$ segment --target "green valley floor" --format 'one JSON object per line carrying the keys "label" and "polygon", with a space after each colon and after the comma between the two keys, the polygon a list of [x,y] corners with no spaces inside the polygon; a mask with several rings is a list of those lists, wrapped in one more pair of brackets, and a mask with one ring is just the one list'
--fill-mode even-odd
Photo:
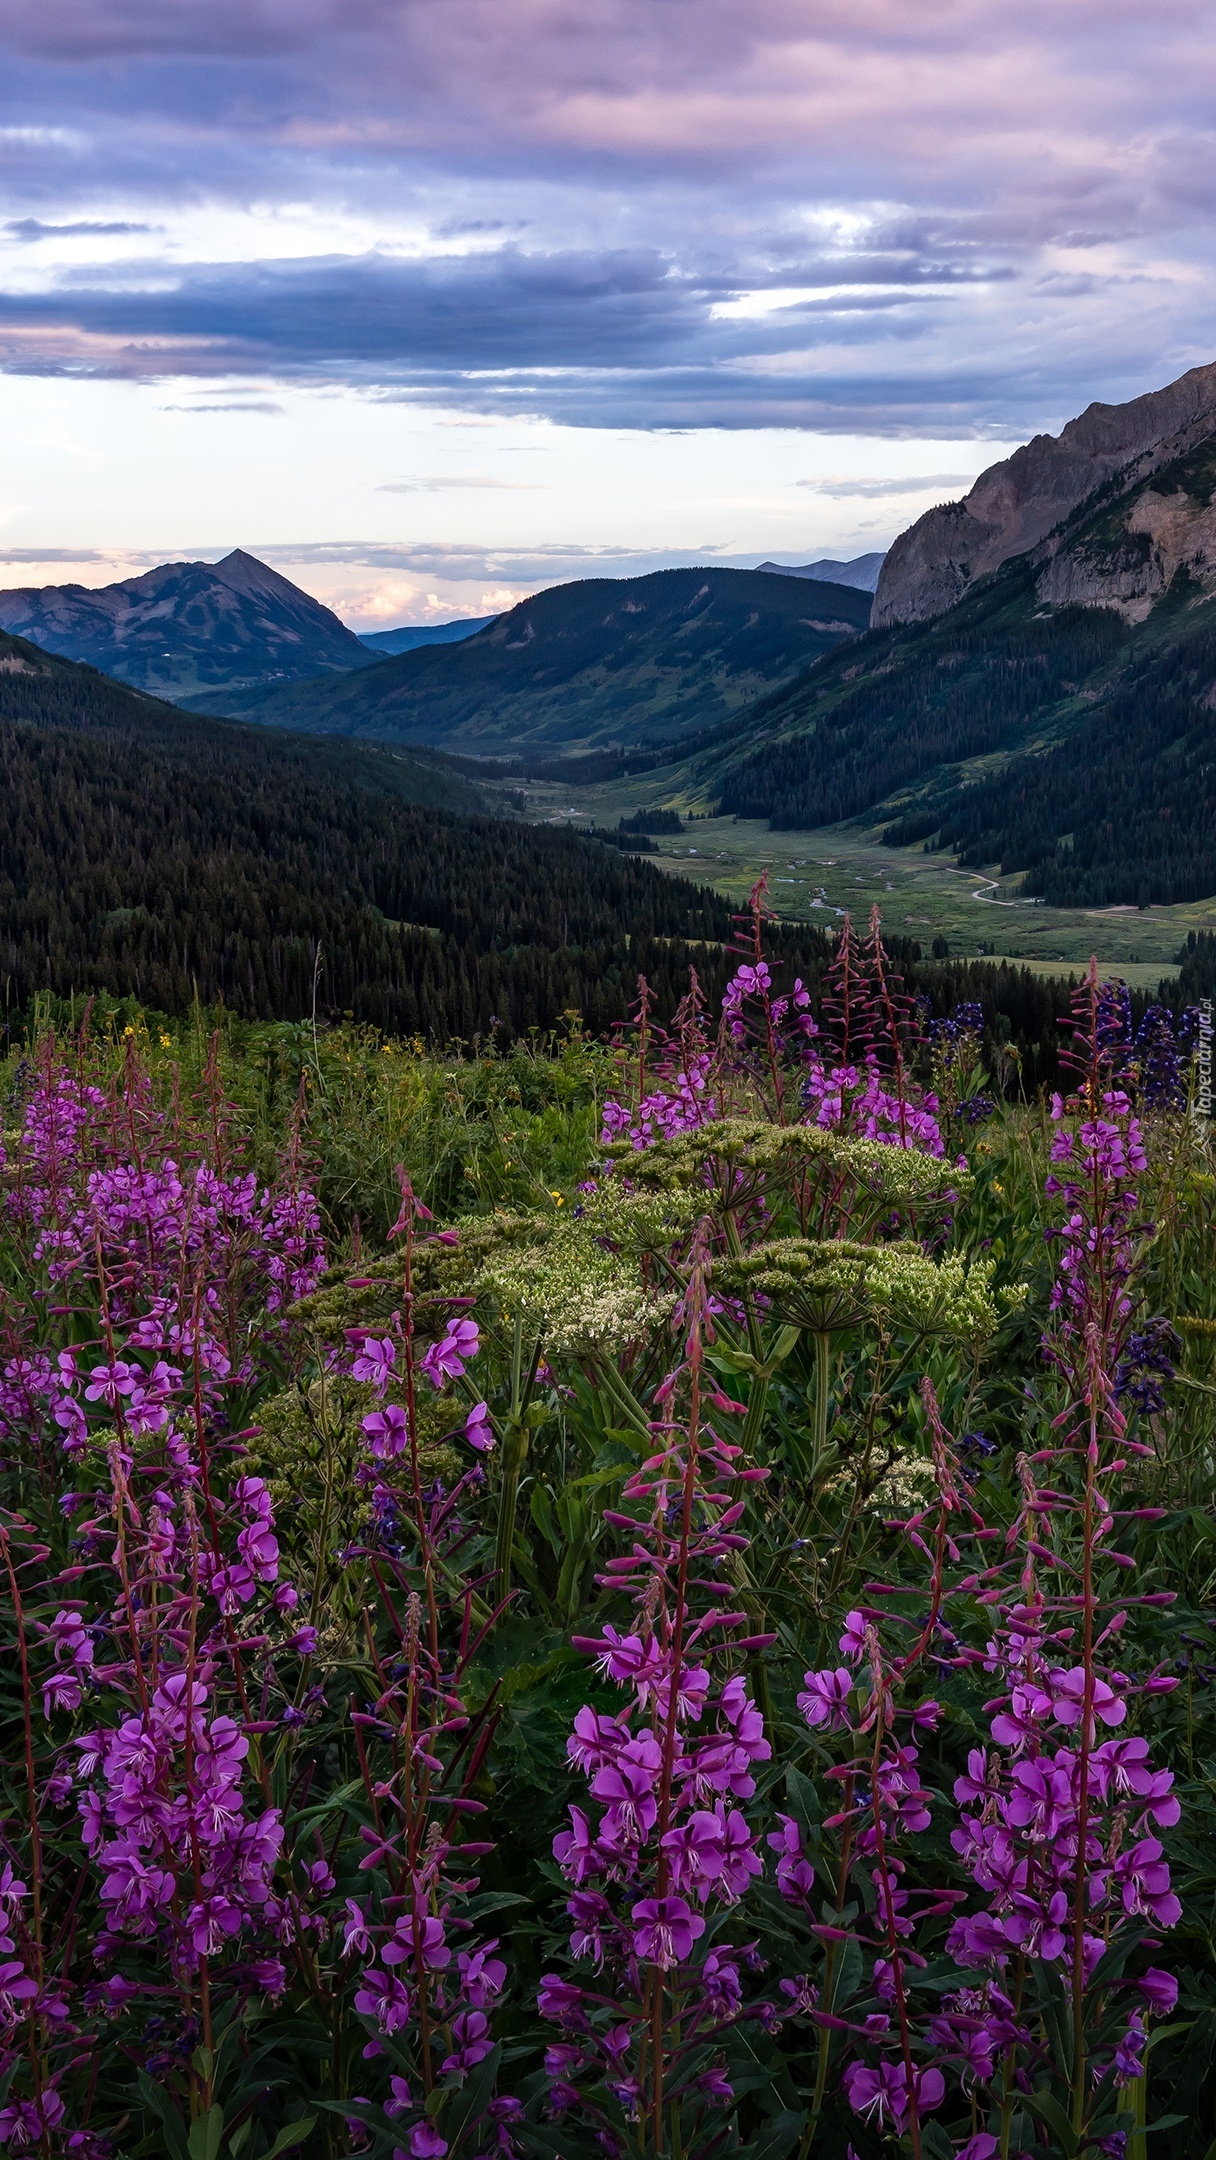
{"label": "green valley floor", "polygon": [[773,830],[762,820],[709,816],[675,793],[662,772],[572,789],[570,782],[525,784],[526,814],[535,821],[610,826],[637,810],[672,803],[691,819],[682,835],[657,837],[651,862],[684,876],[699,877],[741,902],[763,870],[768,872],[772,909],[785,919],[830,924],[846,911],[865,916],[876,903],[891,934],[915,937],[928,954],[935,939],[946,939],[951,957],[1011,958],[1056,975],[1063,964],[1080,966],[1093,954],[1136,987],[1149,988],[1175,971],[1175,957],[1189,930],[1216,931],[1216,898],[1184,905],[1068,910],[1021,898],[1019,878],[1002,879],[995,864],[980,872],[960,869],[949,854],[926,854],[918,847],[895,849],[882,846],[880,828],[853,823],[802,831]]}

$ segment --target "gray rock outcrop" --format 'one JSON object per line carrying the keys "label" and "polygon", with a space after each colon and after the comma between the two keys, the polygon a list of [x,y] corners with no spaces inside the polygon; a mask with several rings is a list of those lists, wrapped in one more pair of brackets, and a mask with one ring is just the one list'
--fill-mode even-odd
{"label": "gray rock outcrop", "polygon": [[[975,580],[1040,543],[1098,489],[1118,476],[1127,490],[1216,430],[1216,363],[1192,369],[1170,385],[1120,405],[1092,404],[1056,436],[1040,435],[979,476],[966,498],[928,511],[896,540],[881,568],[872,617],[873,626],[932,619],[960,600]],[[1057,563],[1059,592],[1039,584],[1044,599],[1082,598],[1081,590],[1062,589],[1088,582],[1080,572]],[[1111,595],[1087,588],[1084,597],[1095,601],[1111,597],[1152,600],[1146,585],[1158,585],[1158,575],[1148,571],[1130,581],[1138,591]]]}

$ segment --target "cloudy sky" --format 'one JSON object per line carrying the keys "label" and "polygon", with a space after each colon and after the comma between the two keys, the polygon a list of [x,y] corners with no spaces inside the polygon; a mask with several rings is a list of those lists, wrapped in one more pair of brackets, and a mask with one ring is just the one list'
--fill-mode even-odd
{"label": "cloudy sky", "polygon": [[1215,357],[1216,31],[1199,0],[793,0],[0,0],[0,583],[100,582],[171,557],[251,547],[362,625],[486,612],[557,578],[706,558],[742,562],[868,552],[1033,431],[1056,427],[1093,398],[1121,400]]}

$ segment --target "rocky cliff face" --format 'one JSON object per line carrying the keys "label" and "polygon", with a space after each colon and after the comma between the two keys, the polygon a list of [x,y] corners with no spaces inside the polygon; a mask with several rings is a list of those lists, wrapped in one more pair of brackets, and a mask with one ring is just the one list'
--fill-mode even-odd
{"label": "rocky cliff face", "polygon": [[[1216,551],[1216,515],[1187,496],[1150,498],[1141,483],[1216,433],[1216,366],[1195,368],[1167,387],[1118,406],[1095,403],[1056,436],[1039,436],[981,475],[965,499],[928,512],[896,540],[882,567],[872,615],[873,626],[930,619],[955,604],[975,581],[1011,558],[1042,545],[1051,559],[1040,580],[1041,597],[1148,607],[1180,562]],[[1052,548],[1048,537],[1099,489],[1111,482],[1118,497],[1140,490],[1131,518],[1117,541],[1086,564]]]}

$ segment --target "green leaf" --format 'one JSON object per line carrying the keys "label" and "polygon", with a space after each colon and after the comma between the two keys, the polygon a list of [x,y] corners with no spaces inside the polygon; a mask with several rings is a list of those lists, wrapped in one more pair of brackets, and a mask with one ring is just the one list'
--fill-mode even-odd
{"label": "green leaf", "polygon": [[784,2160],[802,2134],[806,2123],[806,2112],[785,2110],[766,2124],[750,2147],[745,2148],[746,2160]]}
{"label": "green leaf", "polygon": [[197,2118],[190,2128],[187,2144],[189,2160],[219,2160],[220,2148],[224,2130],[224,2111],[217,2102],[211,2106],[205,2115]]}
{"label": "green leaf", "polygon": [[786,1792],[790,1811],[804,1831],[817,1833],[822,1814],[821,1806],[814,1782],[794,1765],[788,1765],[785,1774]]}
{"label": "green leaf", "polygon": [[[495,2047],[469,2074],[463,2086],[456,2091],[441,2095],[437,2087],[427,2108],[436,2117],[442,2116],[441,2129],[454,2155],[464,2131],[478,2124],[492,2096],[501,2056],[501,2047]],[[432,2105],[439,2099],[440,2105]]]}
{"label": "green leaf", "polygon": [[469,1919],[479,1919],[492,1912],[499,1912],[511,1907],[531,1905],[535,1900],[523,1893],[513,1893],[502,1891],[487,1891],[478,1893],[464,1901],[463,1910]]}
{"label": "green leaf", "polygon": [[837,1945],[841,1953],[836,1963],[829,2001],[824,2006],[837,2014],[856,1992],[861,1982],[863,1971],[863,1960],[860,1944],[851,1937],[843,1946]]}
{"label": "green leaf", "polygon": [[1049,2092],[1040,2091],[1035,2093],[1024,2095],[1024,2103],[1054,2134],[1058,2141],[1065,2160],[1073,2160],[1079,2140],[1062,2106]]}
{"label": "green leaf", "polygon": [[1091,1993],[1099,1990],[1111,1981],[1121,1978],[1127,1959],[1138,1946],[1148,1932],[1147,1923],[1138,1922],[1121,1931],[1115,1943],[1102,1956],[1089,1980],[1087,1992]]}
{"label": "green leaf", "polygon": [[142,2070],[137,2075],[137,2086],[142,2102],[161,2122],[165,2135],[165,2143],[171,2160],[192,2160],[187,2142],[186,2129],[178,2112],[168,2095]]}
{"label": "green leaf", "polygon": [[921,2137],[923,2150],[931,2156],[931,2160],[953,2160],[954,2149],[947,2134],[939,2123],[929,2119],[921,2123]]}
{"label": "green leaf", "polygon": [[264,2160],[274,2160],[274,2156],[288,2151],[298,2146],[309,2135],[317,2119],[315,2115],[310,2115],[282,2128]]}
{"label": "green leaf", "polygon": [[553,1511],[552,1502],[546,1489],[538,1483],[533,1488],[530,1504],[530,1511],[534,1522],[550,1546],[555,1543],[553,1531]]}

